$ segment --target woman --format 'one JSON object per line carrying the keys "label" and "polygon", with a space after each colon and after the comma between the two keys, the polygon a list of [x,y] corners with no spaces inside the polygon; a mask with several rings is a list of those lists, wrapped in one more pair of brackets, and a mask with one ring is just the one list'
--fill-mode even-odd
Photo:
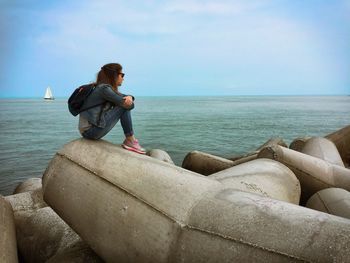
{"label": "woman", "polygon": [[[93,139],[99,139],[106,135],[116,124],[120,118],[123,130],[126,137],[122,145],[123,148],[142,154],[145,154],[145,150],[139,145],[138,141],[135,137],[132,125],[131,111],[134,107],[134,97],[129,95],[124,95],[118,91],[118,87],[121,86],[125,75],[122,71],[122,66],[117,63],[110,63],[103,66],[99,72],[97,78],[93,92],[89,96],[84,104],[84,108],[89,108],[88,110],[81,112],[79,118],[79,131],[84,138]],[[99,105],[91,108],[92,105]]]}

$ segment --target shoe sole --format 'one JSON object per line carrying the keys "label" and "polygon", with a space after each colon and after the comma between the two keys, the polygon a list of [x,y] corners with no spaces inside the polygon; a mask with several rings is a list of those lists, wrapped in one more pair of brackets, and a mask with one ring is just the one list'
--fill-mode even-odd
{"label": "shoe sole", "polygon": [[136,149],[132,147],[130,147],[126,145],[122,144],[122,147],[127,150],[135,152],[141,154],[146,154],[146,152],[145,151],[141,151]]}

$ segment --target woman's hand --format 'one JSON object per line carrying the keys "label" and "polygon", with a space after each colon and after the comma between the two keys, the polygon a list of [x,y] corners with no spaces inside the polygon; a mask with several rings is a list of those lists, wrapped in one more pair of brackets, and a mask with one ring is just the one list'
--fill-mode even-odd
{"label": "woman's hand", "polygon": [[122,99],[124,99],[124,104],[127,108],[128,107],[132,106],[133,102],[133,100],[131,96],[126,96]]}

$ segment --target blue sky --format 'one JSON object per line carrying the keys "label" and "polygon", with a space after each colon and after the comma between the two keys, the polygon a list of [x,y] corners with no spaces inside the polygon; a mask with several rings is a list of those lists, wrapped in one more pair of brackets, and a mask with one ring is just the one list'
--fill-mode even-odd
{"label": "blue sky", "polygon": [[55,97],[66,97],[78,86],[95,80],[96,74],[103,63],[118,62],[122,64],[126,75],[122,91],[136,96],[203,95],[317,95],[350,94],[350,0],[272,0],[250,1],[236,0],[198,1],[186,0],[164,1],[111,1],[103,0],[69,1],[0,0],[0,31],[1,35],[0,50],[1,59],[0,70],[0,97],[43,97],[46,86],[51,85]]}

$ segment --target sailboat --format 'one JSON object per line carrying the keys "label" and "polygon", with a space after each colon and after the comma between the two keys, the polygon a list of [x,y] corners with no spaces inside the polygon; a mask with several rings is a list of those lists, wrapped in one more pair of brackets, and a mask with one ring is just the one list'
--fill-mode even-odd
{"label": "sailboat", "polygon": [[51,90],[49,86],[48,86],[45,93],[44,98],[46,100],[54,100],[54,98]]}

